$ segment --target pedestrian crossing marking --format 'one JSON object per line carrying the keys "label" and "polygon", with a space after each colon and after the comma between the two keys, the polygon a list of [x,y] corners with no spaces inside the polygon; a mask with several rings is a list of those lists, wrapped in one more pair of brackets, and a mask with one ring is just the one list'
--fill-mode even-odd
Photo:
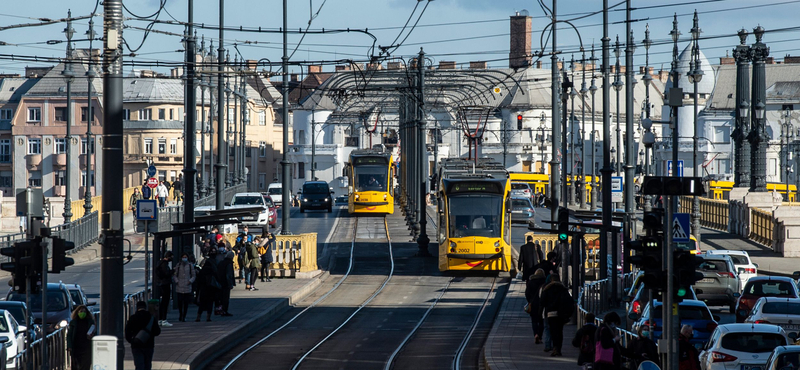
{"label": "pedestrian crossing marking", "polygon": [[675,239],[686,239],[688,238],[687,233],[683,228],[679,220],[680,219],[675,218],[673,222],[672,233],[672,238]]}

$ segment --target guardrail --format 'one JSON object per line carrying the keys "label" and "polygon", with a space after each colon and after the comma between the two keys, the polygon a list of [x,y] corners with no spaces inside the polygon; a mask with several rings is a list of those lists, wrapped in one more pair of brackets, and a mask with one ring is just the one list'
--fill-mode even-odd
{"label": "guardrail", "polygon": [[749,238],[754,241],[769,247],[773,245],[773,240],[774,221],[772,213],[758,208],[751,208],[751,225]]}
{"label": "guardrail", "polygon": [[[596,315],[594,322],[598,326],[603,323],[602,314],[607,311],[610,305],[607,292],[611,281],[607,278],[597,281],[586,283],[581,289],[577,298],[578,306],[578,327],[581,327],[585,322],[585,315],[590,312]],[[621,339],[620,346],[627,347],[630,340],[639,337],[634,333],[621,328],[616,328]],[[620,286],[624,288],[630,288],[635,277],[634,273],[628,273],[619,277]]]}
{"label": "guardrail", "polygon": [[276,235],[275,247],[272,252],[274,261],[270,266],[270,270],[274,271],[277,276],[292,276],[297,277],[297,273],[307,273],[317,270],[317,233],[307,233],[309,234],[287,235]]}
{"label": "guardrail", "polygon": [[[68,253],[71,254],[77,252],[98,240],[100,231],[99,218],[99,212],[95,211],[86,216],[82,217],[71,222],[51,227],[51,236],[58,237],[71,241],[75,244],[75,248]],[[26,233],[16,233],[0,237],[0,248],[13,246],[14,243],[27,239]],[[10,257],[0,256],[0,262],[8,262]]]}

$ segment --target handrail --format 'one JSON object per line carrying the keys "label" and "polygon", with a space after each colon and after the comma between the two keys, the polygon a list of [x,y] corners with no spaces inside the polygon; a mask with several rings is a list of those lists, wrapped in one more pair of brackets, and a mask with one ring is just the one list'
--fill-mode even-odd
{"label": "handrail", "polygon": [[[606,295],[607,287],[610,283],[609,277],[585,284],[580,290],[577,301],[578,315],[578,327],[582,326],[585,322],[585,317],[590,311],[596,315],[594,323],[599,326],[604,321],[598,315],[607,309],[607,301],[603,299]],[[630,340],[638,337],[638,335],[627,330],[617,327],[618,333],[622,339],[620,345],[627,347]],[[623,275],[619,277],[623,287],[630,287],[634,281],[635,273],[631,272]]]}

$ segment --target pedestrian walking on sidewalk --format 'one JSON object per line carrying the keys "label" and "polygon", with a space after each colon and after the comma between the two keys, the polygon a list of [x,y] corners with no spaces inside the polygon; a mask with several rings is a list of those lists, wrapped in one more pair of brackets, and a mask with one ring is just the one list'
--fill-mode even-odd
{"label": "pedestrian walking on sidewalk", "polygon": [[73,310],[67,332],[67,350],[70,355],[71,361],[71,370],[90,370],[92,362],[92,346],[91,339],[95,334],[96,331],[95,320],[85,305],[79,305]]}
{"label": "pedestrian walking on sidewalk", "polygon": [[574,303],[568,290],[560,281],[559,274],[553,273],[549,277],[550,281],[542,288],[542,293],[540,297],[540,303],[544,317],[549,327],[553,350],[550,356],[562,356],[563,332],[563,327],[568,321],[574,309]]}
{"label": "pedestrian walking on sidewalk", "polygon": [[545,283],[545,272],[541,269],[537,269],[533,274],[526,282],[526,289],[525,294],[528,305],[528,311],[531,317],[532,326],[535,340],[535,344],[541,344],[544,327],[543,319],[540,307],[540,298],[539,294],[541,289]]}
{"label": "pedestrian walking on sidewalk", "polygon": [[171,296],[172,278],[174,274],[170,266],[174,254],[170,251],[167,251],[162,259],[159,263],[156,269],[156,275],[158,279],[158,285],[159,291],[158,296],[160,300],[159,309],[159,325],[163,327],[171,327],[173,325],[167,321],[167,315],[169,308],[169,303]]}
{"label": "pedestrian walking on sidewalk", "polygon": [[690,341],[693,336],[693,327],[690,325],[683,325],[681,328],[678,343],[678,350],[679,370],[700,370],[699,355],[698,351]]}
{"label": "pedestrian walking on sidewalk", "polygon": [[192,300],[192,285],[196,279],[196,275],[195,268],[191,262],[189,262],[188,253],[183,253],[181,256],[181,261],[176,265],[173,277],[173,281],[176,285],[175,291],[176,295],[176,301],[179,311],[179,321],[184,322],[185,323],[189,304]]}
{"label": "pedestrian walking on sidewalk", "polygon": [[159,185],[156,188],[156,193],[160,207],[166,207],[166,201],[169,194],[169,190],[164,181],[161,181]]}
{"label": "pedestrian walking on sidewalk", "polygon": [[218,280],[222,286],[220,290],[220,298],[221,304],[219,308],[219,314],[222,316],[234,316],[229,313],[230,293],[235,285],[235,278],[233,266],[234,251],[225,251],[225,257],[218,265]]}
{"label": "pedestrian walking on sidewalk", "polygon": [[536,266],[542,261],[538,252],[537,254],[536,246],[533,242],[533,239],[530,235],[526,237],[526,243],[520,247],[520,252],[518,264],[518,270],[522,270],[522,280],[527,282],[536,270]]}
{"label": "pedestrian walking on sidewalk", "polygon": [[258,278],[258,272],[261,266],[260,257],[258,252],[257,245],[261,242],[260,237],[256,237],[256,239],[252,242],[246,243],[247,265],[248,269],[245,274],[249,277],[250,287],[249,291],[254,291],[259,290],[255,286],[256,279]]}
{"label": "pedestrian walking on sidewalk", "polygon": [[576,332],[575,336],[572,340],[572,345],[580,350],[577,361],[578,365],[583,367],[583,369],[588,370],[592,368],[595,356],[595,338],[597,329],[597,325],[594,323],[596,316],[589,311],[584,318],[585,324]]}
{"label": "pedestrian walking on sidewalk", "polygon": [[197,316],[195,321],[199,322],[203,312],[207,312],[207,317],[206,321],[211,321],[211,316],[214,310],[214,302],[216,301],[218,292],[222,286],[217,278],[218,273],[215,258],[218,250],[213,248],[209,251],[209,256],[205,259],[199,275],[198,284],[199,295]]}
{"label": "pedestrian walking on sidewalk", "polygon": [[619,344],[620,338],[617,328],[621,321],[619,315],[615,312],[609,312],[604,317],[603,322],[598,329],[596,335],[596,348],[594,366],[594,370],[617,370],[621,368],[621,356]]}
{"label": "pedestrian walking on sidewalk", "polygon": [[261,260],[261,282],[270,282],[269,270],[269,266],[273,261],[272,253],[275,241],[275,236],[271,233],[267,231],[262,235],[262,239],[259,245],[259,252]]}
{"label": "pedestrian walking on sidewalk", "polygon": [[129,208],[132,212],[133,216],[133,228],[134,232],[137,232],[136,227],[137,223],[136,216],[136,207],[138,200],[142,200],[142,195],[139,191],[139,188],[135,187],[134,186],[133,192],[130,197],[129,200]]}
{"label": "pedestrian walking on sidewalk", "polygon": [[151,370],[154,351],[154,337],[160,335],[161,330],[159,325],[156,322],[157,318],[147,310],[147,304],[143,301],[138,301],[136,304],[137,311],[129,318],[125,327],[125,339],[131,344],[131,352],[134,360],[135,370]]}
{"label": "pedestrian walking on sidewalk", "polygon": [[628,358],[633,362],[631,369],[637,369],[642,361],[651,361],[659,365],[660,360],[656,343],[651,338],[651,331],[649,325],[643,325],[639,327],[637,332],[638,336],[629,342],[627,348],[621,348],[623,356]]}

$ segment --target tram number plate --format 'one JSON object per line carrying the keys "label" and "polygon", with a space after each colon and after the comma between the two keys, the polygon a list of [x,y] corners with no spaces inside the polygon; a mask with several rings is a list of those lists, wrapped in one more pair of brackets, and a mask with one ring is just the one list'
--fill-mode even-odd
{"label": "tram number plate", "polygon": [[469,253],[471,252],[470,249],[466,248],[459,248],[458,251],[460,253]]}

